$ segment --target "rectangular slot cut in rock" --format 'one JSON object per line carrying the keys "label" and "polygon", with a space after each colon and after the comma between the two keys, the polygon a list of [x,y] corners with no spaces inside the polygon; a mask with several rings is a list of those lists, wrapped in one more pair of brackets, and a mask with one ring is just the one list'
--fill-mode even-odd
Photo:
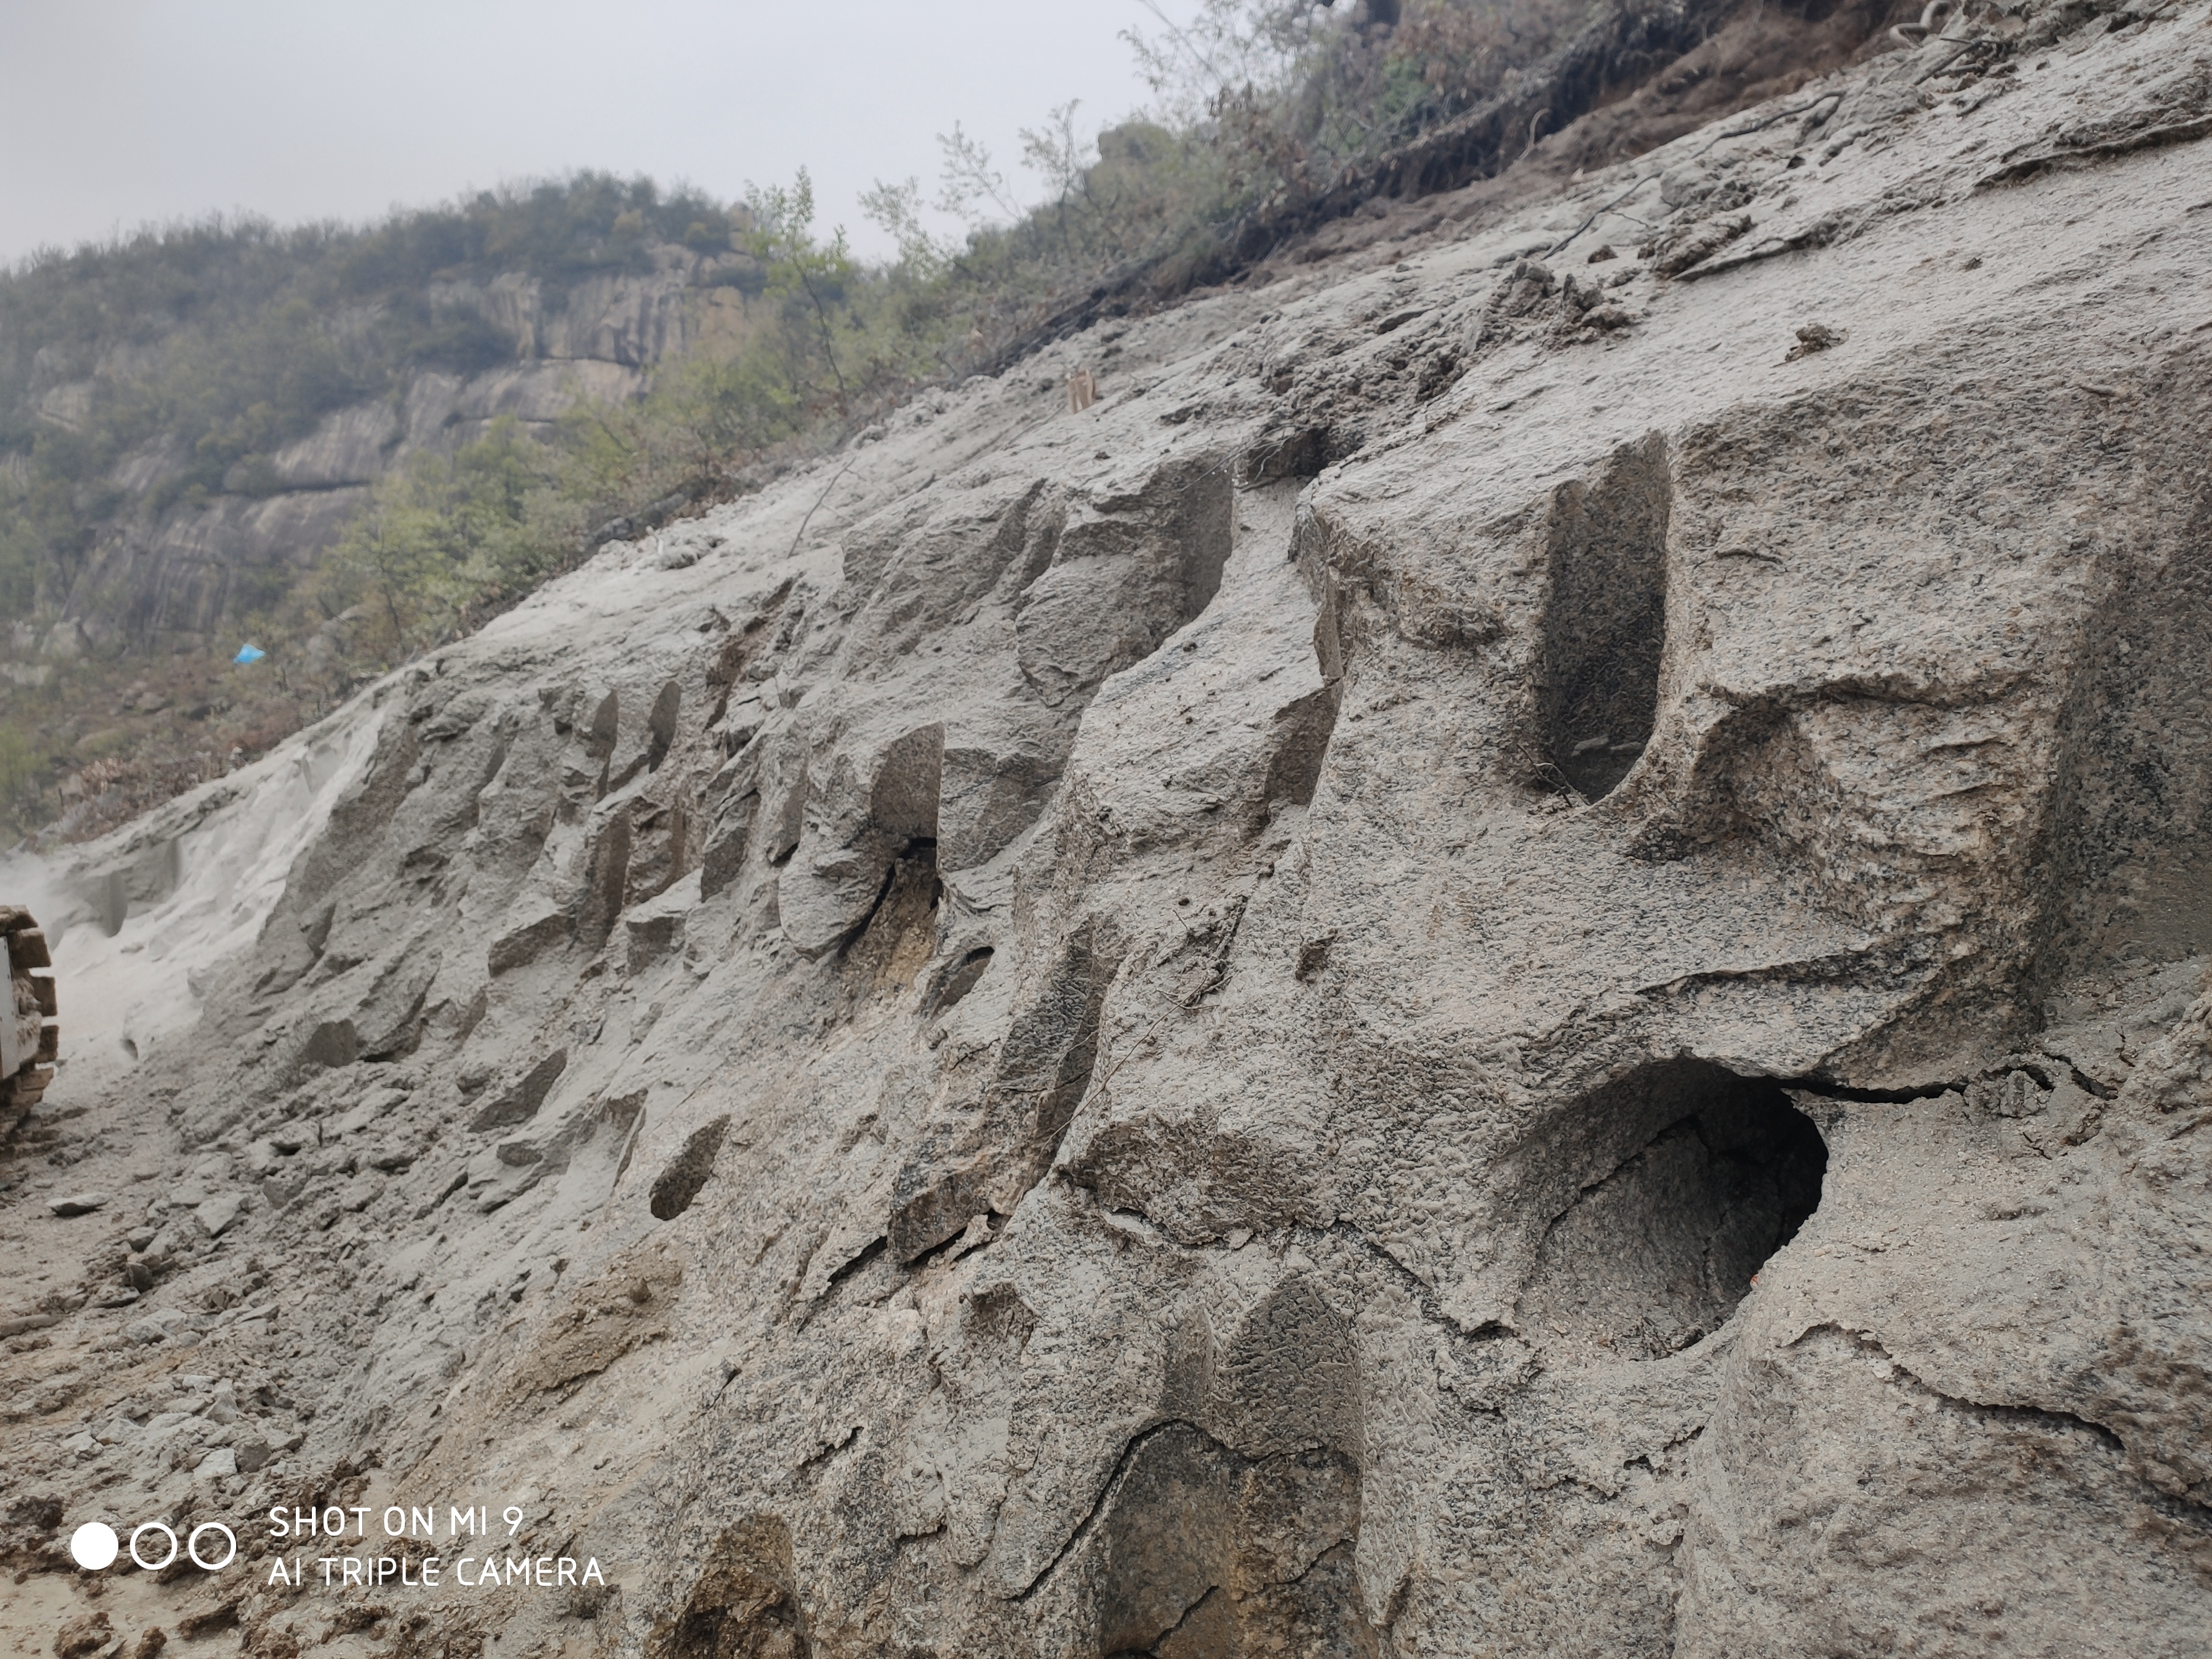
{"label": "rectangular slot cut in rock", "polygon": [[1673,494],[1664,439],[1656,434],[1614,453],[1595,485],[1566,484],[1555,495],[1549,541],[1549,593],[1544,617],[1540,705],[1547,757],[1561,778],[1588,799],[1600,799],[1626,778],[1650,737],[1656,715],[1659,672],[1665,641],[1666,544]]}

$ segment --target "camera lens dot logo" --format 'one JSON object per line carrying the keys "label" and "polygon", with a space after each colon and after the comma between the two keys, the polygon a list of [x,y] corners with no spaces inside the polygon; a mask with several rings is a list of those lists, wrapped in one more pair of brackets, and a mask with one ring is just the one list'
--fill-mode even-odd
{"label": "camera lens dot logo", "polygon": [[[216,1571],[229,1565],[238,1553],[236,1537],[228,1528],[218,1522],[204,1522],[191,1532],[187,1545],[187,1553],[194,1564],[209,1571]],[[202,1538],[209,1534],[219,1534],[228,1548],[219,1559],[210,1559],[202,1553]]]}
{"label": "camera lens dot logo", "polygon": [[92,1522],[78,1527],[71,1535],[70,1547],[71,1557],[80,1567],[95,1571],[110,1566],[117,1558],[120,1547],[118,1534],[112,1528],[102,1522]]}
{"label": "camera lens dot logo", "polygon": [[163,1522],[142,1522],[130,1533],[127,1546],[121,1543],[114,1528],[102,1522],[88,1522],[76,1528],[69,1539],[70,1554],[79,1566],[88,1571],[101,1571],[112,1565],[124,1547],[140,1570],[160,1571],[176,1561],[180,1553],[204,1571],[216,1572],[229,1565],[237,1558],[238,1544],[235,1534],[221,1522],[204,1522],[193,1528],[181,1545],[176,1532]]}
{"label": "camera lens dot logo", "polygon": [[[178,1541],[173,1531],[161,1522],[146,1522],[135,1528],[131,1535],[130,1550],[133,1560],[143,1571],[155,1571],[163,1569],[173,1561],[178,1552]],[[167,1551],[159,1560],[149,1560],[141,1553],[141,1540],[148,1533],[159,1533],[167,1540]]]}

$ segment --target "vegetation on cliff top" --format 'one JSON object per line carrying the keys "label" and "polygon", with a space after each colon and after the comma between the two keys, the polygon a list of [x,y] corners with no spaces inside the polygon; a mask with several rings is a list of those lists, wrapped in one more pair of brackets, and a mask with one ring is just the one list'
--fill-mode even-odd
{"label": "vegetation on cliff top", "polygon": [[[1588,17],[1599,0],[1366,0],[1348,9],[1274,0],[1207,0],[1194,21],[1129,34],[1156,98],[1152,111],[1085,141],[1073,104],[1024,135],[1021,166],[1042,189],[1027,208],[993,158],[955,128],[932,201],[969,227],[957,240],[928,232],[920,179],[878,185],[865,209],[897,242],[895,258],[865,263],[817,224],[809,181],[753,189],[742,204],[594,173],[499,190],[363,228],[210,221],[36,258],[0,278],[0,606],[19,659],[40,648],[57,620],[116,601],[83,588],[99,538],[180,506],[281,489],[268,458],[334,410],[395,393],[426,368],[471,373],[515,360],[516,340],[452,294],[519,273],[553,295],[592,276],[647,270],[672,246],[709,261],[705,284],[735,289],[634,401],[575,404],[545,443],[505,422],[450,453],[419,453],[384,477],[337,547],[307,571],[234,604],[230,622],[276,658],[258,676],[222,665],[235,641],[190,664],[108,659],[68,667],[73,704],[114,702],[113,719],[62,711],[59,684],[15,684],[0,715],[0,836],[40,824],[66,804],[78,834],[272,741],[371,673],[497,611],[587,550],[593,526],[678,492],[696,502],[739,489],[747,468],[838,441],[916,386],[999,361],[1106,278],[1142,267],[1167,291],[1220,270],[1237,224],[1316,197],[1365,161],[1492,95]],[[180,701],[208,722],[190,732],[174,719]],[[131,461],[155,482],[133,488]]]}

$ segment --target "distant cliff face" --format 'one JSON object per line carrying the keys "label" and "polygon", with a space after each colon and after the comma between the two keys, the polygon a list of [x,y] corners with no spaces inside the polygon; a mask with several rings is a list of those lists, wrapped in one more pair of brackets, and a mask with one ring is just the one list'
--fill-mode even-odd
{"label": "distant cliff face", "polygon": [[[220,491],[162,503],[155,492],[184,471],[191,457],[166,439],[137,448],[118,463],[110,481],[120,494],[62,603],[64,639],[82,637],[90,647],[155,654],[212,650],[244,612],[263,605],[337,539],[375,480],[421,449],[452,452],[507,415],[541,434],[579,398],[612,401],[635,394],[653,364],[681,352],[712,307],[739,302],[729,282],[744,256],[708,257],[671,244],[653,248],[650,273],[593,276],[563,289],[526,273],[432,284],[422,297],[434,315],[477,317],[512,348],[513,362],[462,374],[434,367],[405,372],[389,392],[325,413],[310,432],[226,471]],[[45,418],[64,422],[82,414],[100,386],[92,378],[54,386],[40,404]],[[111,374],[128,374],[127,357],[108,366]]]}
{"label": "distant cliff face", "polygon": [[[531,444],[580,401],[619,408],[665,362],[708,338],[741,342],[759,321],[746,310],[767,277],[745,246],[747,214],[636,182],[582,174],[562,183],[490,194],[356,230],[191,226],[40,260],[0,276],[0,837],[83,838],[250,759],[332,708],[359,678],[451,623],[444,617],[399,639],[401,603],[364,628],[361,562],[335,569],[325,556],[378,500],[408,499],[495,465],[516,490],[534,488],[561,458]],[[584,490],[532,519],[527,554],[516,552],[518,501],[506,495],[508,558],[490,573],[444,541],[459,605],[504,603],[576,550],[570,522],[605,518]],[[609,489],[608,512],[641,506],[627,479]],[[425,537],[453,529],[459,514],[415,517]],[[230,666],[249,641],[269,653],[256,668]],[[448,573],[422,558],[416,592]]]}
{"label": "distant cliff face", "polygon": [[[615,544],[477,634],[382,680],[259,763],[58,860],[0,869],[56,939],[64,1066],[0,1185],[0,1548],[18,1576],[0,1631],[135,1641],[148,1626],[252,1654],[996,1656],[2192,1655],[2212,1627],[2212,743],[2203,688],[2212,644],[2212,4],[2056,9],[1962,22],[1460,234],[1454,198],[1389,205],[1285,276],[1106,325],[903,410],[850,447],[654,538]],[[228,1574],[76,1573],[74,1527],[235,1526]],[[367,1516],[366,1537],[270,1540],[276,1507]],[[485,1579],[477,1505],[528,1581]]]}

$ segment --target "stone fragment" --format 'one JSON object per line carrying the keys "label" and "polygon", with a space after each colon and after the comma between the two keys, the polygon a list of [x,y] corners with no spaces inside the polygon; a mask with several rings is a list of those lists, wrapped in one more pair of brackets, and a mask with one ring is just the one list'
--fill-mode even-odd
{"label": "stone fragment", "polygon": [[369,1091],[356,1105],[337,1121],[334,1127],[335,1133],[341,1136],[351,1134],[366,1128],[406,1099],[406,1094],[394,1088],[380,1087]]}
{"label": "stone fragment", "polygon": [[1798,328],[1796,331],[1796,342],[1785,355],[1785,361],[1794,362],[1811,354],[1828,349],[1843,343],[1847,335],[1818,322]]}

